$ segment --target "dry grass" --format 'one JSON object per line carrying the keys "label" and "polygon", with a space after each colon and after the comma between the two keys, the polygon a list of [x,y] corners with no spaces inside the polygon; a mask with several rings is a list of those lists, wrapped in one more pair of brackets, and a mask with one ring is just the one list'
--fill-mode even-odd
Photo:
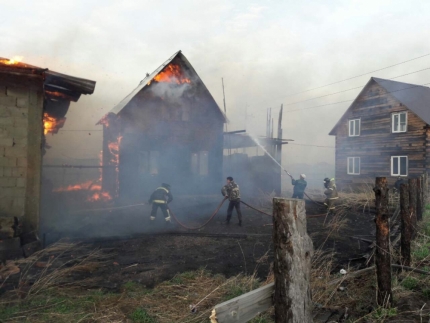
{"label": "dry grass", "polygon": [[[262,285],[254,275],[248,276],[239,275],[228,279],[220,275],[213,275],[205,269],[178,274],[170,280],[162,283],[150,290],[136,282],[128,282],[123,285],[120,292],[111,293],[100,290],[88,290],[80,286],[85,285],[86,279],[79,275],[83,272],[91,272],[104,265],[110,258],[98,250],[89,250],[80,245],[61,243],[44,250],[28,258],[17,262],[21,269],[21,275],[17,289],[10,291],[3,295],[0,305],[0,322],[107,322],[165,323],[170,322],[209,322],[210,310],[217,304],[252,290]],[[263,315],[254,320],[254,322],[271,322]]]}

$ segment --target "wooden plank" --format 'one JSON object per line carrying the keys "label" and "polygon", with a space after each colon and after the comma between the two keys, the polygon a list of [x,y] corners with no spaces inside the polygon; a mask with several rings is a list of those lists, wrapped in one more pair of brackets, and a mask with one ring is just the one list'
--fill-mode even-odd
{"label": "wooden plank", "polygon": [[274,282],[252,291],[220,304],[216,305],[212,312],[210,317],[211,323],[243,323],[247,322],[259,314],[269,309],[272,305],[272,296],[274,289]]}
{"label": "wooden plank", "polygon": [[412,229],[412,225],[409,210],[409,185],[405,184],[400,184],[400,197],[401,219],[401,263],[406,266],[410,266],[411,260],[411,253],[410,249]]}

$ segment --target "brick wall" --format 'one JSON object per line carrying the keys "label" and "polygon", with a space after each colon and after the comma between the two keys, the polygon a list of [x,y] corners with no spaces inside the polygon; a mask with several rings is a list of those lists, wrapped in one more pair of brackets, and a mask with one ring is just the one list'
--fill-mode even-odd
{"label": "brick wall", "polygon": [[[40,130],[42,125],[37,118],[31,119],[32,112],[29,118],[29,109],[42,110],[42,102],[40,99],[40,88],[29,85],[23,87],[0,82],[0,208],[1,226],[0,230],[4,231],[8,225],[3,224],[8,220],[12,221],[14,216],[20,217],[24,215],[26,210],[26,194],[28,182],[28,167],[29,149],[28,141],[32,141],[32,135],[29,129],[29,122],[37,122]],[[34,133],[35,137],[41,138],[40,134]],[[41,141],[38,148],[40,149]]]}

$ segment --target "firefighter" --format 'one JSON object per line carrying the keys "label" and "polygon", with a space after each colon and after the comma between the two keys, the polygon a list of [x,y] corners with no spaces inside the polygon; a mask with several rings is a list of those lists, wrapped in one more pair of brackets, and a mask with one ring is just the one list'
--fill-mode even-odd
{"label": "firefighter", "polygon": [[332,215],[335,209],[335,203],[338,198],[338,194],[336,186],[334,180],[334,178],[330,179],[325,177],[324,182],[324,187],[327,189],[323,192],[326,196],[325,204],[327,208],[327,213]]}
{"label": "firefighter", "polygon": [[222,188],[221,192],[224,197],[229,199],[229,204],[227,212],[227,216],[225,224],[229,225],[233,210],[235,207],[239,221],[238,225],[242,227],[242,215],[240,205],[240,194],[239,185],[234,182],[233,177],[229,176],[228,178],[227,176],[227,181],[226,185]]}
{"label": "firefighter", "polygon": [[155,220],[158,208],[160,208],[165,218],[166,223],[170,223],[171,219],[169,210],[168,205],[173,199],[171,192],[171,186],[163,182],[160,187],[155,190],[152,194],[148,202],[150,205],[152,202],[152,209],[150,218],[151,222]]}
{"label": "firefighter", "polygon": [[290,175],[292,182],[293,187],[294,185],[294,189],[292,198],[294,198],[303,199],[306,186],[307,186],[307,182],[305,181],[306,177],[306,175],[305,174],[301,174],[300,177],[300,179],[296,180],[295,181],[291,175]]}

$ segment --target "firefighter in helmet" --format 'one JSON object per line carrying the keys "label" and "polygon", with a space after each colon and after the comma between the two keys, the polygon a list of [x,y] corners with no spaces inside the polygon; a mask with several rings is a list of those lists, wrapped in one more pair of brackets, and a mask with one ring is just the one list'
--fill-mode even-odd
{"label": "firefighter in helmet", "polygon": [[335,209],[335,203],[339,197],[338,198],[338,194],[335,182],[334,183],[334,178],[330,179],[325,177],[324,181],[324,185],[325,189],[324,194],[326,195],[326,199],[324,204],[326,205],[328,214],[333,214],[333,213]]}
{"label": "firefighter in helmet", "polygon": [[155,220],[158,208],[160,208],[165,218],[166,223],[170,223],[171,219],[169,210],[168,205],[173,199],[171,192],[171,186],[163,182],[160,187],[159,187],[152,193],[150,198],[148,202],[150,205],[152,202],[152,209],[150,218],[151,222]]}
{"label": "firefighter in helmet", "polygon": [[303,199],[305,191],[307,184],[306,180],[306,175],[304,174],[300,174],[300,179],[296,180],[295,181],[291,175],[290,176],[292,181],[292,185],[294,186],[293,194],[292,198]]}

